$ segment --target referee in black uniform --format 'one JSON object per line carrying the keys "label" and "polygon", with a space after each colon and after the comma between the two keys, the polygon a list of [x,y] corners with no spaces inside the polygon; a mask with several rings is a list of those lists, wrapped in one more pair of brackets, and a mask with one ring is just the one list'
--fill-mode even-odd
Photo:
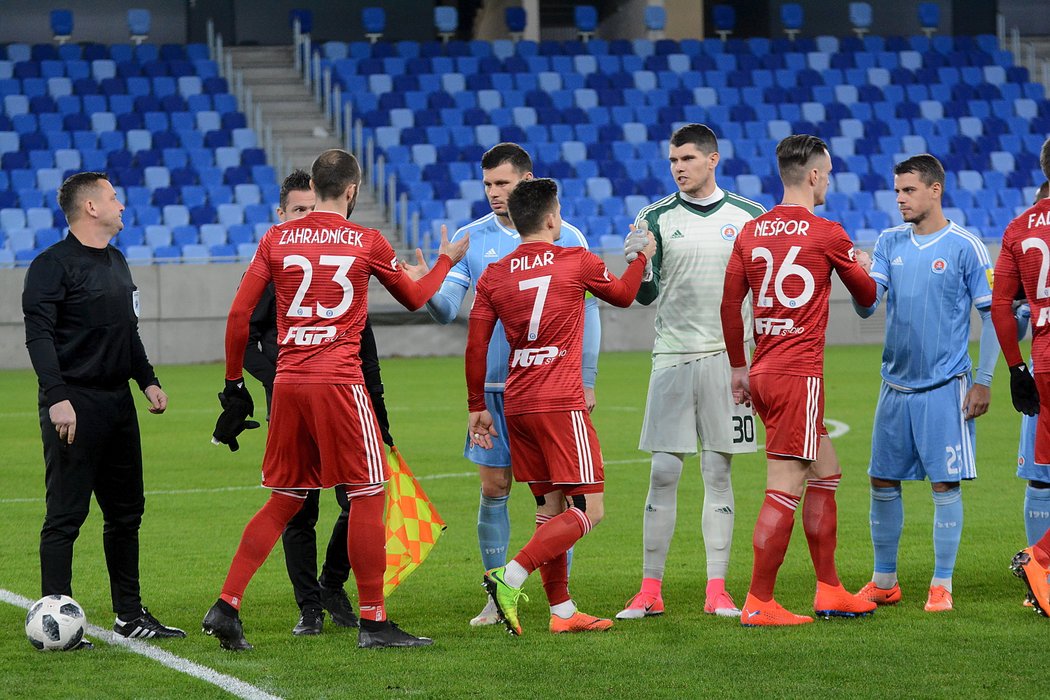
{"label": "referee in black uniform", "polygon": [[[309,491],[301,510],[287,525],[282,537],[287,569],[301,614],[292,634],[299,636],[320,634],[323,628],[324,610],[328,610],[334,623],[343,627],[358,627],[358,619],[344,588],[351,572],[347,549],[349,506],[344,487],[338,486],[335,491],[341,511],[334,524],[320,578],[317,574],[317,552],[316,527],[319,515],[319,490]],[[265,387],[268,417],[278,354],[276,307],[273,283],[266,288],[251,317],[249,339],[243,362],[244,368]],[[359,354],[366,388],[370,396],[384,442],[391,447],[394,443],[390,434],[376,343],[371,325],[367,319],[361,337]],[[297,219],[314,210],[315,195],[310,187],[310,176],[303,170],[294,170],[282,183],[277,217],[282,222]]]}
{"label": "referee in black uniform", "polygon": [[108,243],[123,227],[123,207],[105,173],[85,172],[70,176],[59,189],[58,200],[69,224],[69,235],[37,256],[27,271],[22,299],[28,352],[39,383],[39,412],[45,464],[46,510],[40,545],[42,595],[71,594],[73,547],[89,511],[92,491],[104,516],[103,543],[110,580],[116,633],[128,638],[185,637],[183,630],[163,625],[143,606],[140,598],[138,533],[145,505],[140,437],[134,400],[127,381],[134,379],[148,400],[150,413],[164,413],[168,400],[147,357],[138,332],[139,297],[124,256]]}

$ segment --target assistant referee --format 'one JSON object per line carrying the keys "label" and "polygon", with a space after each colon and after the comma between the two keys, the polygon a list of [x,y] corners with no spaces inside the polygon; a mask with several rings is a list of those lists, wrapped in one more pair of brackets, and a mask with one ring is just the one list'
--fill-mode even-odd
{"label": "assistant referee", "polygon": [[45,464],[46,510],[40,545],[42,595],[71,594],[73,545],[87,516],[93,491],[104,518],[103,543],[110,580],[116,633],[128,638],[185,637],[185,631],[164,625],[143,607],[140,596],[138,532],[145,506],[140,438],[134,400],[127,381],[134,379],[148,400],[150,413],[164,413],[168,400],[147,357],[138,331],[139,295],[123,254],[109,243],[123,227],[123,206],[105,173],[85,172],[71,175],[58,190],[58,200],[69,224],[69,235],[37,256],[27,271],[22,299],[28,352],[39,383],[39,412]]}

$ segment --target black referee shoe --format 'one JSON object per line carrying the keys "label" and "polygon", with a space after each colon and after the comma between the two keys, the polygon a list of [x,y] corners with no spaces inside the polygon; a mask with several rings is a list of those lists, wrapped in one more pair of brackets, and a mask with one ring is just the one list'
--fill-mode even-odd
{"label": "black referee shoe", "polygon": [[217,602],[209,610],[202,622],[202,631],[207,635],[216,637],[219,641],[222,649],[237,651],[252,650],[253,646],[244,638],[242,624],[239,616],[226,614]]}
{"label": "black referee shoe", "polygon": [[307,607],[302,610],[298,623],[292,630],[292,634],[296,636],[309,636],[320,635],[323,629],[324,613],[321,609]]}
{"label": "black referee shoe", "polygon": [[321,586],[320,595],[322,606],[330,613],[333,623],[341,627],[354,628],[359,627],[359,620],[345,591],[342,587],[338,589],[328,589]]}
{"label": "black referee shoe", "polygon": [[397,624],[389,620],[381,622],[375,622],[368,620],[362,620],[359,635],[358,648],[409,647],[427,646],[433,643],[432,639],[424,637],[417,637],[400,629]]}
{"label": "black referee shoe", "polygon": [[142,608],[140,615],[128,621],[122,620],[118,615],[113,628],[117,634],[126,638],[184,638],[187,634],[182,630],[177,628],[165,626],[151,614],[146,608]]}

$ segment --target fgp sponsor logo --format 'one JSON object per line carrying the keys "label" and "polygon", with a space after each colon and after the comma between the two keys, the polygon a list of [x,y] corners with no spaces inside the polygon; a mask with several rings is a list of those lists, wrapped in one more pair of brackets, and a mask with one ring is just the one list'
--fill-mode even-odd
{"label": "fgp sponsor logo", "polygon": [[559,350],[556,346],[546,346],[538,348],[526,348],[516,349],[511,361],[511,367],[520,367],[524,368],[552,363],[555,358],[560,355]]}
{"label": "fgp sponsor logo", "polygon": [[293,326],[288,329],[288,333],[282,342],[283,345],[292,344],[303,346],[318,345],[330,341],[336,337],[336,327],[332,326],[322,327],[300,326]]}
{"label": "fgp sponsor logo", "polygon": [[931,267],[931,271],[936,274],[943,274],[946,270],[948,266],[947,261],[943,258],[937,258],[932,262]]}
{"label": "fgp sponsor logo", "polygon": [[802,334],[805,330],[805,327],[796,327],[794,323],[793,319],[763,318],[755,318],[755,332],[760,335],[764,334],[773,336]]}
{"label": "fgp sponsor logo", "polygon": [[721,229],[720,234],[723,240],[731,242],[735,240],[740,230],[733,224],[726,224]]}

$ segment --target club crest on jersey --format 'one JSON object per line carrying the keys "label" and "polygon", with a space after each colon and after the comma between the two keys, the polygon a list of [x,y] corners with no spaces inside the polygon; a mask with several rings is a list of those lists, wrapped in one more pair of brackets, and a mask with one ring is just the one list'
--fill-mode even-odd
{"label": "club crest on jersey", "polygon": [[728,241],[734,241],[740,231],[734,224],[726,224],[721,229],[720,234],[723,240]]}
{"label": "club crest on jersey", "polygon": [[931,271],[936,274],[943,274],[946,270],[948,266],[947,261],[943,258],[937,258],[932,262],[931,267]]}

